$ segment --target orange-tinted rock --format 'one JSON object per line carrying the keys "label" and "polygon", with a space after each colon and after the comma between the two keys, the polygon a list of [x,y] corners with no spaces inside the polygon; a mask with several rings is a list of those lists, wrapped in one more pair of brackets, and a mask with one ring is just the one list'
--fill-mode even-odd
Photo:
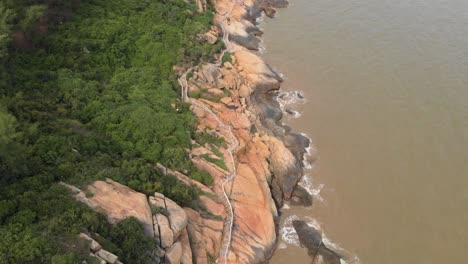
{"label": "orange-tinted rock", "polygon": [[80,201],[85,203],[92,208],[105,214],[110,223],[115,224],[129,217],[134,217],[142,223],[146,235],[153,237],[153,226],[151,210],[148,203],[146,195],[135,191],[128,187],[108,179],[105,181],[96,181],[87,187],[87,193],[92,195],[87,195],[83,192],[75,188],[68,186],[70,188],[80,191],[74,196]]}
{"label": "orange-tinted rock", "polygon": [[187,230],[188,229],[184,229],[181,234],[180,238],[179,239],[182,246],[182,252],[181,264],[192,264],[193,262],[192,252],[190,244],[189,237]]}

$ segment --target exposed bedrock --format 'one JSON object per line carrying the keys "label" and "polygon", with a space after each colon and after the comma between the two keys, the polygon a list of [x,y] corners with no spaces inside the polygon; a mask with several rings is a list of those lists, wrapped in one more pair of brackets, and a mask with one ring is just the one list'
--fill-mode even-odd
{"label": "exposed bedrock", "polygon": [[230,40],[235,42],[251,50],[258,50],[259,48],[260,42],[261,42],[259,38],[255,36],[251,35],[245,36],[235,35],[231,34],[229,37]]}
{"label": "exposed bedrock", "polygon": [[[279,88],[279,82],[258,83],[250,97],[250,104],[257,116],[257,125],[266,133],[279,139],[282,143],[272,142],[272,148],[277,149],[281,149],[280,153],[288,153],[286,163],[283,157],[277,157],[273,156],[270,160],[271,169],[275,179],[282,190],[286,200],[290,199],[295,187],[303,175],[303,159],[306,149],[310,143],[309,139],[301,134],[291,133],[291,129],[281,122],[283,115],[280,105],[276,99],[276,92]],[[283,204],[279,201],[279,197],[274,197],[278,204]],[[276,185],[272,183],[273,189]]]}
{"label": "exposed bedrock", "polygon": [[[156,263],[169,263],[186,264],[197,263],[202,264],[209,263],[207,256],[217,257],[221,246],[221,240],[223,229],[223,223],[224,213],[223,206],[214,199],[202,195],[199,202],[204,206],[206,217],[190,208],[182,208],[173,201],[160,193],[156,193],[148,198],[143,194],[135,191],[128,187],[108,179],[104,181],[97,181],[87,186],[84,191],[70,185],[61,183],[73,192],[75,198],[97,211],[104,214],[110,223],[115,224],[129,217],[135,217],[144,226],[146,235],[155,239],[159,242],[159,246],[154,253]],[[175,173],[177,178],[183,183],[190,184],[188,177],[180,173],[169,170],[159,164],[159,168],[170,173]],[[100,244],[90,242],[90,250],[96,253],[102,251]],[[214,196],[213,192],[207,187],[202,187],[209,195]],[[97,255],[102,259],[106,256]]]}
{"label": "exposed bedrock", "polygon": [[297,206],[303,206],[308,207],[312,206],[313,202],[313,197],[309,194],[310,193],[301,186],[297,186],[294,191],[291,198],[290,203],[291,204]]}
{"label": "exposed bedrock", "polygon": [[299,220],[293,220],[293,226],[297,233],[300,241],[301,245],[307,248],[309,254],[314,260],[321,256],[324,264],[340,264],[342,256],[335,252],[324,244],[320,231],[309,225],[303,221]]}

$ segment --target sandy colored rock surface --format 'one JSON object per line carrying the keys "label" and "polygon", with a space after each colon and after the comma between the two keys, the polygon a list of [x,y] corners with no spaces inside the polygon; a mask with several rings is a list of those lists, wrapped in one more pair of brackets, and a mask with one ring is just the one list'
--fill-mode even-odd
{"label": "sandy colored rock surface", "polygon": [[165,259],[167,264],[177,264],[181,263],[182,255],[183,252],[181,243],[179,242],[175,242],[170,248],[166,250],[166,252]]}
{"label": "sandy colored rock surface", "polygon": [[157,224],[159,228],[160,243],[163,248],[167,248],[171,246],[174,242],[174,235],[172,230],[171,229],[168,218],[165,216],[161,214],[157,214],[156,216]]}
{"label": "sandy colored rock surface", "polygon": [[[153,226],[151,210],[147,200],[146,195],[133,190],[128,187],[108,179],[105,181],[97,181],[87,187],[86,191],[87,195],[82,191],[80,191],[74,196],[80,201],[85,203],[92,208],[105,214],[110,223],[115,224],[129,217],[134,217],[142,223],[146,235],[153,237]],[[78,190],[75,186],[74,191]]]}
{"label": "sandy colored rock surface", "polygon": [[192,257],[193,259],[192,252],[190,243],[190,239],[188,234],[187,229],[184,229],[181,234],[180,239],[179,238],[182,248],[182,252],[181,264],[192,264],[193,262]]}

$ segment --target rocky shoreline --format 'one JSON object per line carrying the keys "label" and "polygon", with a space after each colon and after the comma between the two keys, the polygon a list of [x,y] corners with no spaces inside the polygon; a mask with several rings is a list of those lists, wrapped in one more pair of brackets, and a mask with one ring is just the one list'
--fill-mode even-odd
{"label": "rocky shoreline", "polygon": [[[279,209],[283,207],[285,200],[293,205],[312,206],[312,196],[298,184],[304,174],[304,158],[311,143],[309,139],[304,135],[292,132],[291,128],[282,123],[283,110],[277,99],[282,81],[281,75],[276,72],[264,61],[259,52],[261,43],[260,38],[263,33],[258,27],[258,21],[264,14],[272,18],[276,13],[276,9],[287,7],[288,2],[284,0],[254,0],[252,1],[235,1],[231,11],[228,26],[219,27],[228,32],[230,44],[235,46],[233,56],[235,60],[213,75],[216,84],[220,83],[217,88],[228,88],[232,92],[229,99],[224,98],[220,100],[229,108],[246,115],[251,123],[250,135],[252,142],[259,139],[269,152],[267,156],[260,156],[260,160],[265,158],[268,168],[263,175],[268,183],[270,194],[276,206],[276,210],[271,210],[275,225],[276,234],[278,235]],[[296,221],[294,227],[300,239],[301,244],[307,248],[313,262],[328,263],[341,263],[343,256],[339,255],[322,243],[322,237],[310,236],[321,232],[301,221]],[[261,263],[267,261],[272,255],[276,248],[277,238],[275,234],[275,241],[263,245],[263,251],[259,252],[257,247],[252,247],[248,239],[243,239],[239,244],[243,242],[252,248],[256,255],[246,254],[247,250],[236,251],[236,236],[233,234],[233,255],[229,259],[228,263]],[[246,229],[252,231],[251,226],[241,226],[238,222],[248,222],[250,215],[236,214],[234,219],[235,227],[234,232],[238,233],[240,238],[244,235],[251,235]],[[226,8],[226,1],[215,1],[215,7]],[[231,80],[230,76],[241,77],[234,83],[222,82],[226,80]],[[252,159],[247,160],[246,165],[252,165]],[[239,152],[238,164],[243,162]],[[308,242],[320,240],[318,245]],[[236,207],[238,213],[241,202]],[[231,122],[232,127],[236,128],[235,124]],[[262,145],[257,142],[256,147]]]}
{"label": "rocky shoreline", "polygon": [[[279,216],[278,211],[286,201],[292,200],[295,204],[311,205],[311,196],[303,189],[297,185],[303,175],[304,167],[303,158],[310,143],[308,138],[300,134],[292,133],[290,128],[281,123],[283,113],[279,103],[276,99],[282,79],[263,59],[259,53],[262,32],[258,27],[258,20],[264,13],[271,18],[276,12],[276,8],[285,7],[289,4],[285,1],[214,1],[218,16],[214,19],[220,26],[209,35],[228,35],[230,43],[233,47],[232,61],[224,64],[220,69],[209,64],[200,66],[189,81],[189,93],[207,93],[213,96],[221,95],[220,104],[201,99],[200,101],[210,106],[221,120],[232,127],[240,146],[236,156],[238,175],[228,187],[234,210],[234,227],[232,237],[232,245],[227,262],[232,263],[259,263],[267,261],[274,251],[276,247]],[[194,112],[201,121],[201,131],[207,128],[217,130],[204,111]],[[221,15],[230,11],[227,26]],[[228,90],[229,96],[223,97],[222,92]],[[212,175],[216,179],[222,179],[222,175]]]}
{"label": "rocky shoreline", "polygon": [[[279,210],[287,200],[296,205],[311,206],[312,196],[298,184],[304,173],[304,155],[310,143],[307,137],[293,132],[281,122],[283,113],[277,98],[282,79],[263,59],[259,52],[262,32],[258,26],[259,19],[265,14],[270,17],[274,16],[277,8],[287,7],[288,3],[284,0],[212,0],[216,11],[213,28],[198,38],[211,44],[222,41],[229,47],[229,59],[224,60],[225,52],[217,59],[223,63],[205,63],[194,68],[190,77],[184,76],[183,88],[190,99],[192,110],[199,121],[197,130],[225,140],[224,146],[215,146],[193,142],[193,147],[190,151],[192,161],[200,170],[208,172],[214,180],[212,186],[205,186],[180,172],[172,171],[161,165],[156,166],[164,175],[169,174],[174,176],[180,181],[201,190],[200,203],[202,210],[197,211],[190,208],[182,208],[158,192],[147,199],[144,195],[110,180],[95,182],[83,191],[71,186],[76,198],[98,211],[103,212],[112,224],[131,216],[141,221],[147,234],[160,242],[160,250],[154,254],[154,263],[266,263],[275,251],[278,238]],[[207,3],[203,0],[196,0],[200,13],[207,9]],[[175,66],[175,71],[182,75],[182,69]],[[229,150],[235,144],[235,151]]]}

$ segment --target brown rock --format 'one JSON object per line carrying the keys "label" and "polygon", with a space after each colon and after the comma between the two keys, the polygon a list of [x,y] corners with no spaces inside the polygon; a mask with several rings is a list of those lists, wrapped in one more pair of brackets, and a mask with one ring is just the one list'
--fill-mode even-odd
{"label": "brown rock", "polygon": [[183,229],[187,226],[188,220],[185,211],[179,206],[174,202],[171,200],[166,198],[166,210],[168,211],[169,215],[169,220],[171,228],[174,234],[174,240],[176,240],[179,236]]}
{"label": "brown rock", "polygon": [[240,163],[237,166],[237,175],[232,185],[227,187],[228,192],[230,192],[235,214],[234,222],[235,226],[232,237],[232,249],[230,253],[229,259],[234,259],[238,263],[261,263],[266,261],[273,252],[276,239],[275,224],[275,219],[277,215],[276,207],[272,199],[267,179],[269,178],[268,165],[266,161],[269,152],[265,145],[259,140],[254,140],[246,144],[245,152],[238,153],[238,159]]}
{"label": "brown rock", "polygon": [[222,97],[220,101],[225,104],[228,105],[231,103],[232,103],[232,99],[229,97]]}
{"label": "brown rock", "polygon": [[118,258],[117,256],[105,250],[101,249],[96,254],[98,257],[106,261],[107,263],[114,264],[117,262]]}
{"label": "brown rock", "polygon": [[187,231],[190,238],[190,243],[193,256],[194,263],[201,264],[207,264],[208,262],[205,239],[204,240],[203,231],[202,220],[199,213],[190,208],[184,208],[189,220],[189,222],[187,227]]}
{"label": "brown rock", "polygon": [[188,234],[187,229],[184,229],[181,234],[180,239],[179,239],[181,244],[183,253],[182,252],[181,264],[191,264],[193,263],[192,256],[192,252]]}
{"label": "brown rock", "polygon": [[289,149],[286,148],[283,142],[273,137],[265,137],[265,142],[268,146],[272,155],[269,158],[271,168],[272,172],[275,176],[275,180],[277,180],[279,185],[281,188],[286,199],[290,199],[292,193],[300,178],[298,177],[290,177],[296,174],[297,166],[296,159]]}
{"label": "brown rock", "polygon": [[91,193],[91,197],[87,197],[85,193],[75,187],[68,185],[62,184],[73,190],[78,192],[75,196],[76,199],[87,204],[90,207],[105,214],[110,223],[115,224],[129,217],[134,217],[142,223],[146,235],[153,237],[153,227],[151,210],[150,208],[145,194],[140,193],[133,190],[128,187],[108,179],[105,181],[97,181],[87,187],[87,193]]}
{"label": "brown rock", "polygon": [[89,246],[91,251],[94,252],[96,252],[103,248],[102,247],[99,243],[90,237],[86,234],[85,233],[81,233],[80,232],[79,237],[86,240],[90,242],[90,246]]}
{"label": "brown rock", "polygon": [[211,94],[213,96],[217,98],[220,98],[224,96],[224,92],[220,89],[216,88],[211,88],[206,91]]}
{"label": "brown rock", "polygon": [[224,222],[222,221],[213,220],[209,219],[203,219],[203,221],[202,221],[204,226],[215,231],[223,231]]}
{"label": "brown rock", "polygon": [[[163,195],[159,193],[155,193],[155,197],[150,199],[150,203],[159,207],[165,208],[168,213],[168,218],[171,229],[173,233],[173,240],[176,241],[180,234],[182,230],[187,226],[188,220],[185,211],[173,201]],[[159,221],[159,216],[158,219]]]}
{"label": "brown rock", "polygon": [[217,36],[214,33],[210,31],[211,32],[208,32],[204,34],[206,41],[210,44],[215,44],[217,40]]}
{"label": "brown rock", "polygon": [[180,242],[175,242],[171,247],[166,250],[165,259],[166,259],[166,263],[171,264],[179,264],[181,263],[182,255],[182,246]]}
{"label": "brown rock", "polygon": [[245,98],[249,97],[251,92],[251,89],[246,85],[241,85],[239,89],[239,96]]}
{"label": "brown rock", "polygon": [[157,224],[159,228],[159,233],[161,245],[163,248],[167,248],[171,246],[174,242],[174,235],[172,230],[171,230],[169,221],[167,217],[161,214],[157,214],[156,216]]}

